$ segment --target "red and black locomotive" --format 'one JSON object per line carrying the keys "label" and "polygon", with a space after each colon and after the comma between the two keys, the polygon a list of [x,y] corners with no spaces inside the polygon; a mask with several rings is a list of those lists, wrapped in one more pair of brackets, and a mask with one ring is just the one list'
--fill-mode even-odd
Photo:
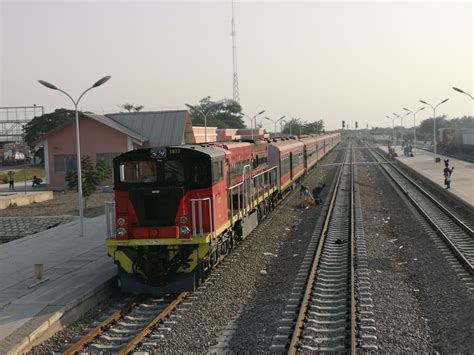
{"label": "red and black locomotive", "polygon": [[127,152],[114,159],[114,176],[115,210],[107,217],[112,220],[113,230],[106,242],[108,252],[118,266],[119,281],[122,289],[127,292],[153,293],[174,292],[195,289],[207,274],[232,248],[235,242],[246,237],[298,181],[306,173],[330,150],[341,140],[338,133],[311,136],[240,142],[222,142],[141,149]]}

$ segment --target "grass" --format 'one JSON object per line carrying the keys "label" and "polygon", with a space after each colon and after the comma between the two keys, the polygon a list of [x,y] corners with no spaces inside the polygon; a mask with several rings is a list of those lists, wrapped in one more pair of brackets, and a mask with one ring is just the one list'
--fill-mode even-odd
{"label": "grass", "polygon": [[8,183],[7,175],[8,171],[13,170],[15,171],[15,176],[14,178],[16,183],[25,181],[25,171],[26,173],[26,180],[30,180],[35,176],[44,180],[45,172],[44,167],[27,167],[26,170],[19,167],[20,166],[14,166],[16,167],[9,170],[5,170],[0,172],[0,183]]}

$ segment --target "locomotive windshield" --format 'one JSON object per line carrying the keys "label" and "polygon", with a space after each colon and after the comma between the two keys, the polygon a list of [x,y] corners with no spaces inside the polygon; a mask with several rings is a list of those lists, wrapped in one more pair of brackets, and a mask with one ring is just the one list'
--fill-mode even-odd
{"label": "locomotive windshield", "polygon": [[211,186],[211,172],[209,159],[166,159],[162,160],[154,160],[132,161],[122,162],[120,165],[120,183],[152,183],[162,186],[173,186],[206,187]]}
{"label": "locomotive windshield", "polygon": [[130,162],[125,162],[120,165],[120,181],[123,182],[133,183],[148,182],[157,182],[157,169],[155,161],[128,161]]}

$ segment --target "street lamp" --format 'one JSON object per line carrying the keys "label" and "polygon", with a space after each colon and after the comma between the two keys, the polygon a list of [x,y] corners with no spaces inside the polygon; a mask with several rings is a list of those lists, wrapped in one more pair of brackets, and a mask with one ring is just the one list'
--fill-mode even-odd
{"label": "street lamp", "polygon": [[434,157],[436,162],[437,149],[436,138],[436,108],[440,105],[448,101],[449,100],[448,98],[444,100],[436,105],[437,106],[432,106],[432,105],[422,100],[418,100],[422,103],[429,106],[433,109],[433,137],[434,153]]}
{"label": "street lamp", "polygon": [[425,107],[421,107],[421,108],[414,112],[409,109],[404,107],[403,109],[409,113],[413,114],[414,130],[414,137],[413,141],[414,145],[414,151],[416,155],[416,114],[420,111],[424,109],[425,109]]}
{"label": "street lamp", "polygon": [[80,237],[84,237],[83,212],[82,180],[81,166],[80,143],[79,127],[78,104],[81,99],[86,93],[92,89],[100,86],[109,80],[112,76],[105,76],[97,81],[89,88],[82,93],[76,101],[65,91],[58,88],[54,85],[48,82],[43,80],[39,80],[39,83],[46,87],[50,89],[59,91],[66,95],[73,103],[75,107],[76,136],[77,154],[77,165],[78,187],[78,198],[80,218]]}
{"label": "street lamp", "polygon": [[201,110],[197,108],[194,106],[187,104],[184,105],[186,106],[192,110],[199,112],[204,118],[205,138],[205,143],[207,143],[207,116],[211,110],[210,108],[205,114],[202,110]]}
{"label": "street lamp", "polygon": [[[387,115],[386,114],[386,118],[388,118],[392,120],[392,144],[393,144],[395,148],[396,146],[396,138],[394,126],[394,123],[397,118],[398,117],[391,117]],[[394,139],[394,135],[395,137],[395,142]]]}
{"label": "street lamp", "polygon": [[246,114],[241,112],[242,115],[250,119],[251,125],[251,134],[252,140],[254,139],[253,124],[254,120],[256,123],[256,117],[264,113],[265,111],[266,110],[262,110],[262,111],[251,117],[251,116],[246,115]]}
{"label": "street lamp", "polygon": [[403,118],[409,115],[411,113],[407,112],[405,115],[401,115],[397,116],[401,119],[401,136],[402,146],[404,142],[404,133]]}
{"label": "street lamp", "polygon": [[272,121],[274,124],[274,135],[276,136],[277,127],[277,123],[281,120],[285,118],[287,116],[281,116],[283,117],[278,118],[280,119],[274,120],[268,117],[265,117],[265,119]]}
{"label": "street lamp", "polygon": [[472,99],[474,100],[474,97],[470,94],[456,87],[452,87],[453,89],[454,90],[460,93],[464,94],[468,96]]}
{"label": "street lamp", "polygon": [[[396,147],[396,146],[398,142],[398,137],[399,136],[395,135],[395,149]],[[395,119],[401,118],[400,117],[400,115],[396,113],[393,113],[394,117],[395,115]]]}

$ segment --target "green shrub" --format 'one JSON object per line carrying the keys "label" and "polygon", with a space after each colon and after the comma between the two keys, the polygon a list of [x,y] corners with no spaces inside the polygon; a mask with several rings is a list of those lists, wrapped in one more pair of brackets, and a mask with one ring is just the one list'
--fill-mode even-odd
{"label": "green shrub", "polygon": [[[87,203],[89,198],[96,190],[100,183],[112,175],[112,170],[103,163],[99,163],[94,167],[91,157],[87,155],[81,157],[82,190],[82,194],[84,198],[84,208],[87,208]],[[78,184],[77,171],[70,170],[66,172],[65,180],[69,189],[78,189]]]}

